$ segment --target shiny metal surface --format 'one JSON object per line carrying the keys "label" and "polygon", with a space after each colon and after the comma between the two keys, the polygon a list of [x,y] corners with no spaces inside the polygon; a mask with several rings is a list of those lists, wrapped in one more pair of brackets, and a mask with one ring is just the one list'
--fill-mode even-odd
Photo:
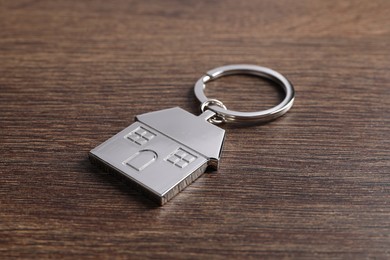
{"label": "shiny metal surface", "polygon": [[[225,105],[220,101],[216,99],[210,99],[203,103],[202,102],[200,109],[203,114],[206,111],[210,105],[215,105],[220,107],[226,110],[227,109]],[[214,124],[220,124],[225,122],[225,120],[223,116],[218,115],[214,113],[214,114],[215,115],[208,119],[208,121]]]}
{"label": "shiny metal surface", "polygon": [[197,116],[177,107],[144,114],[136,117],[137,121],[131,125],[92,150],[88,153],[92,162],[109,171],[119,173],[126,177],[142,191],[161,205],[165,203],[205,172],[208,166],[217,169],[221,154],[225,136],[224,130],[207,121],[216,114],[208,110]]}
{"label": "shiny metal surface", "polygon": [[254,65],[240,64],[230,65],[216,68],[209,71],[196,82],[194,89],[195,95],[201,104],[204,104],[209,101],[204,92],[207,83],[227,75],[243,74],[247,74],[266,78],[276,83],[282,87],[285,93],[285,97],[281,103],[276,106],[266,110],[254,112],[242,112],[225,109],[217,105],[209,104],[207,108],[228,122],[236,122],[240,123],[247,122],[267,122],[285,114],[293,105],[295,94],[293,85],[281,74],[271,69],[264,67]]}

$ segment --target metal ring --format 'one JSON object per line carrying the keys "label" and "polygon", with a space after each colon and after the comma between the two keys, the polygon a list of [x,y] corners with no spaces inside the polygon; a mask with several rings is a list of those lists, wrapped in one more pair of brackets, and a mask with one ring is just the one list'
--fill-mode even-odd
{"label": "metal ring", "polygon": [[[208,109],[209,105],[215,105],[222,108],[226,110],[227,109],[225,105],[220,101],[216,99],[210,99],[203,103],[202,102],[200,109],[202,113],[207,109]],[[216,114],[215,115],[208,119],[208,121],[214,124],[220,124],[226,122],[225,118],[223,116]]]}
{"label": "metal ring", "polygon": [[206,101],[201,104],[201,112],[204,112],[209,106],[210,105],[215,105],[220,107],[226,110],[227,110],[226,106],[220,101],[216,99],[210,99]]}
{"label": "metal ring", "polygon": [[210,100],[210,99],[205,96],[204,90],[206,86],[206,83],[224,76],[239,74],[248,74],[266,78],[276,83],[282,87],[285,93],[285,97],[281,103],[269,109],[255,112],[240,112],[222,108],[215,104],[208,104],[207,108],[223,118],[227,122],[236,122],[240,123],[247,122],[267,122],[283,115],[292,107],[294,101],[295,93],[293,85],[281,74],[271,69],[264,67],[254,65],[240,64],[229,65],[216,68],[209,71],[196,82],[194,89],[195,95],[202,104]]}

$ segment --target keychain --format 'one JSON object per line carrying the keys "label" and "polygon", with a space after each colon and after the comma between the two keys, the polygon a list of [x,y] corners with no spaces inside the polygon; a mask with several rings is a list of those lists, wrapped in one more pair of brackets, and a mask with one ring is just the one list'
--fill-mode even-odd
{"label": "keychain", "polygon": [[[209,71],[196,82],[194,89],[195,95],[201,104],[201,114],[196,116],[178,107],[148,113],[136,116],[136,122],[90,151],[89,156],[91,162],[110,172],[119,173],[127,178],[141,191],[161,205],[167,202],[204,173],[207,167],[217,170],[222,151],[226,131],[215,125],[221,123],[248,123],[269,121],[281,116],[290,109],[294,101],[294,87],[282,74],[268,68],[252,65],[239,64],[219,67]],[[205,84],[223,76],[236,74],[249,74],[269,79],[282,87],[286,96],[280,104],[267,110],[255,112],[240,112],[227,109],[222,102],[216,99],[209,99],[204,95]]]}

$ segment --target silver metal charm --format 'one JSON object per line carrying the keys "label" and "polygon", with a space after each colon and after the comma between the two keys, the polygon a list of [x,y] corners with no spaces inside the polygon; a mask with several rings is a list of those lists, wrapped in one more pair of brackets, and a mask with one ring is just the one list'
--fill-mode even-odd
{"label": "silver metal charm", "polygon": [[180,108],[177,107],[145,114],[135,117],[138,121],[125,129],[91,151],[89,155],[92,161],[112,171],[117,172],[127,177],[150,197],[162,205],[200,176],[209,165],[217,171],[226,131],[206,121],[215,113],[208,111],[197,117]]}
{"label": "silver metal charm", "polygon": [[[294,89],[290,82],[280,74],[267,68],[251,65],[229,65],[211,70],[198,80],[195,86],[195,95],[201,103],[201,115],[197,116],[177,107],[140,115],[136,117],[137,121],[89,152],[90,161],[106,170],[118,173],[126,177],[140,190],[161,205],[168,201],[201,175],[209,167],[217,171],[225,137],[225,131],[211,123],[216,124],[226,122],[250,122],[257,121],[262,122],[271,120],[284,114],[291,108],[294,100]],[[281,85],[285,91],[286,96],[282,103],[268,110],[256,112],[240,112],[228,110],[221,101],[214,99],[208,99],[204,94],[205,83],[223,76],[234,74],[250,74],[268,78]]]}

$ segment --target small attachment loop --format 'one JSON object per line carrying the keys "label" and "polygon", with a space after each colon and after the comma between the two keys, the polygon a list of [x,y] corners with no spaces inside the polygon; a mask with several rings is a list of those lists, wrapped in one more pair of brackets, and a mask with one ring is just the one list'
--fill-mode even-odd
{"label": "small attachment loop", "polygon": [[[200,109],[202,113],[206,110],[212,105],[217,106],[224,109],[225,110],[227,110],[226,106],[220,100],[214,99],[209,99],[202,103]],[[216,114],[208,120],[210,122],[214,124],[220,124],[225,122],[226,121],[223,115],[217,114]]]}

